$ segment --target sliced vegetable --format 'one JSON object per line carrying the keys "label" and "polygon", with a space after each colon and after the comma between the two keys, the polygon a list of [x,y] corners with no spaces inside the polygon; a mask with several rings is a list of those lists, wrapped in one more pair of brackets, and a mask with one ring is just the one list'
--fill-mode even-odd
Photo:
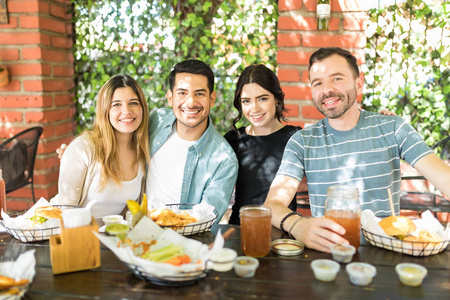
{"label": "sliced vegetable", "polygon": [[168,260],[164,261],[164,263],[168,263],[177,266],[184,264],[191,263],[191,260],[189,256],[185,254],[181,255],[179,255]]}
{"label": "sliced vegetable", "polygon": [[150,251],[146,253],[141,257],[155,262],[164,262],[168,260],[177,256],[185,254],[181,246],[177,246],[172,244],[155,251]]}

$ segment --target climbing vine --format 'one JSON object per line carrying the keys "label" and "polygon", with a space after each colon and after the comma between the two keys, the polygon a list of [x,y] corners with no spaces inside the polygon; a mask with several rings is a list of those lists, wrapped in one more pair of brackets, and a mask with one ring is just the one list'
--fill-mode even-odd
{"label": "climbing vine", "polygon": [[366,34],[367,38],[366,59],[366,87],[364,105],[364,109],[376,111],[384,107],[389,108],[411,123],[430,146],[448,136],[450,128],[450,1],[445,1],[408,0],[385,7],[370,10],[368,28]]}
{"label": "climbing vine", "polygon": [[254,63],[264,63],[274,70],[276,62],[276,21],[278,17],[278,11],[275,0],[248,1],[244,0],[231,1],[215,0],[127,0],[123,1],[103,0],[98,1],[72,0],[75,29],[74,56],[75,60],[77,121],[79,131],[91,125],[94,118],[96,96],[100,88],[112,75],[120,73],[127,74],[136,79],[142,87],[152,110],[167,105],[165,96],[168,89],[168,75],[176,63],[186,59],[195,58],[203,61],[211,66],[216,76],[216,90],[218,97],[215,106],[211,111],[212,122],[220,132],[224,133],[230,129],[235,111],[232,104],[237,77],[247,65]]}

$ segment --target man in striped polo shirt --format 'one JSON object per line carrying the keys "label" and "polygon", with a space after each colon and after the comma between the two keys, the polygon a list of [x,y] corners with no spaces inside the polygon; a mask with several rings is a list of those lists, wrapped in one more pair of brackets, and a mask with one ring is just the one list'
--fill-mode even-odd
{"label": "man in striped polo shirt", "polygon": [[[363,78],[359,73],[356,58],[348,51],[338,48],[321,48],[310,56],[309,77],[314,105],[326,118],[313,125],[302,130],[293,135],[286,146],[281,165],[269,191],[265,204],[272,209],[272,224],[286,231],[309,247],[326,252],[330,252],[329,247],[336,243],[349,243],[341,235],[345,233],[345,229],[333,221],[323,217],[328,186],[339,184],[355,185],[359,190],[362,209],[371,209],[378,217],[391,214],[388,191],[391,190],[396,214],[400,213],[399,198],[401,178],[400,167],[400,159],[404,160],[414,167],[449,198],[450,196],[450,168],[432,152],[415,130],[401,118],[396,116],[389,116],[359,110],[356,99],[363,91]],[[304,175],[306,177],[312,214],[314,218],[304,218],[293,213],[287,207],[297,190]]]}

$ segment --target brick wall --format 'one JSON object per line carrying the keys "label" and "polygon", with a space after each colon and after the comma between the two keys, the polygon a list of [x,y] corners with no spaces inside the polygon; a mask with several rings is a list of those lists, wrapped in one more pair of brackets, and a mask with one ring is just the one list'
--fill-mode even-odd
{"label": "brick wall", "polygon": [[331,10],[330,27],[328,31],[317,31],[316,12],[316,0],[279,0],[278,43],[278,76],[281,82],[283,90],[286,95],[285,99],[289,113],[289,124],[304,126],[305,123],[315,123],[324,116],[313,107],[308,77],[308,58],[316,50],[321,47],[337,46],[349,50],[357,57],[359,64],[364,63],[364,48],[366,43],[365,26],[366,5],[370,0],[331,0]]}
{"label": "brick wall", "polygon": [[[42,126],[44,130],[39,144],[34,173],[35,187],[35,194],[37,198],[42,197],[49,199],[57,193],[57,183],[59,172],[59,162],[55,150],[62,142],[66,142],[73,136],[74,126],[73,118],[74,114],[73,95],[71,91],[73,87],[73,58],[71,53],[72,39],[72,26],[70,22],[71,16],[65,13],[70,7],[70,0],[7,0],[9,24],[0,24],[0,57],[2,65],[6,65],[10,74],[10,84],[0,89],[0,141],[12,136],[28,127]],[[23,188],[7,195],[8,209],[24,209],[32,205],[31,188]]]}

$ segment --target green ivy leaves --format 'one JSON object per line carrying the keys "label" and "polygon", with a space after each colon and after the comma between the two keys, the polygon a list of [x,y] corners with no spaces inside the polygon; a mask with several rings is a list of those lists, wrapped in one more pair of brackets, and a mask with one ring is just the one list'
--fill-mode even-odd
{"label": "green ivy leaves", "polygon": [[[132,0],[124,1],[102,0],[96,1],[72,0],[74,6],[75,42],[73,48],[75,60],[76,98],[78,132],[90,126],[95,118],[94,111],[96,96],[101,86],[114,74],[123,73],[131,76],[139,82],[144,91],[151,109],[166,106],[166,95],[168,87],[168,75],[175,64],[185,59],[196,58],[208,63],[216,74],[216,90],[218,97],[215,106],[211,111],[212,122],[220,132],[224,133],[231,129],[232,120],[236,113],[232,105],[237,77],[247,65],[254,63],[263,63],[275,70],[276,64],[276,22],[278,18],[278,11],[275,0],[260,0],[256,5],[243,0],[230,1],[216,0]],[[270,32],[268,37],[264,32]]]}

